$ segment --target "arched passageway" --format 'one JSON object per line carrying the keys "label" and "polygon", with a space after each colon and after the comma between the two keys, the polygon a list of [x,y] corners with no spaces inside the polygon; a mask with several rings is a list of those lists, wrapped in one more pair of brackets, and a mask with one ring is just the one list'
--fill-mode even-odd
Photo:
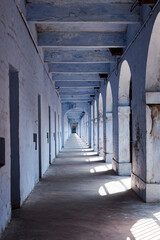
{"label": "arched passageway", "polygon": [[106,162],[110,163],[112,162],[113,152],[113,105],[112,92],[110,82],[108,82],[106,92]]}
{"label": "arched passageway", "polygon": [[91,105],[91,148],[93,148],[94,138],[94,121],[93,108],[93,102]]}
{"label": "arched passageway", "polygon": [[87,115],[84,109],[80,108],[76,107],[78,108],[72,108],[68,110],[65,112],[63,121],[64,127],[64,144],[66,141],[72,133],[78,133],[76,134],[80,136],[79,137],[85,138],[85,141],[87,141],[88,137],[89,136],[85,134],[87,127]]}
{"label": "arched passageway", "polygon": [[103,102],[102,95],[100,92],[99,99],[99,154],[102,158],[103,154],[103,136],[104,138],[103,129]]}
{"label": "arched passageway", "polygon": [[82,138],[88,145],[89,143],[89,129],[88,131],[89,127],[89,118],[87,113],[86,112],[81,120],[81,124]]}
{"label": "arched passageway", "polygon": [[95,99],[94,104],[94,151],[98,152],[97,151],[97,102]]}
{"label": "arched passageway", "polygon": [[131,73],[130,68],[127,61],[126,60],[122,63],[121,67],[119,81],[119,86],[118,107],[118,134],[119,132],[118,141],[118,151],[119,149],[118,156],[118,161],[113,160],[113,169],[120,175],[131,175],[131,131],[132,133],[131,126],[131,112],[130,105],[131,99],[130,99],[132,95],[131,92],[132,92],[131,85]]}

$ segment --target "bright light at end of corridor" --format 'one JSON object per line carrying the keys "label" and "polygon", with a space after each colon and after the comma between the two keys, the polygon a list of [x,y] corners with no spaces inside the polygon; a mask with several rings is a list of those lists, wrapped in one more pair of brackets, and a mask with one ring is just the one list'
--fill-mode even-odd
{"label": "bright light at end of corridor", "polygon": [[115,181],[109,182],[100,187],[98,193],[99,191],[100,196],[104,196],[113,194],[123,192],[128,190],[131,189],[131,178],[124,178],[126,179],[122,179],[118,181]]}

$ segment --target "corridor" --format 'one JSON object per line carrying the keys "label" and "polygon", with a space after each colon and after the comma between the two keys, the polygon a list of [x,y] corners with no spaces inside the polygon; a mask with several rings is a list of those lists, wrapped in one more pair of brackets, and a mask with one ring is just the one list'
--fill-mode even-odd
{"label": "corridor", "polygon": [[13,210],[13,217],[9,226],[2,236],[1,240],[152,240],[156,240],[160,239],[160,211],[159,204],[144,204],[130,188],[130,177],[117,176],[111,169],[111,165],[104,162],[93,150],[88,148],[86,144],[79,138],[77,134],[72,134],[66,142],[65,147],[59,154],[55,161],[50,167],[24,204],[21,209]]}

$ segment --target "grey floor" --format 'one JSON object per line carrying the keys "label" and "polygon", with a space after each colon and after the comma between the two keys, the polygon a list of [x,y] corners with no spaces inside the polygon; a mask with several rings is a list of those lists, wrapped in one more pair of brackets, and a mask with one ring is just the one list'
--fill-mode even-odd
{"label": "grey floor", "polygon": [[54,164],[50,166],[44,177],[36,187],[21,209],[13,211],[13,216],[8,228],[3,235],[2,240],[134,240],[160,240],[160,204],[146,204],[141,201],[130,188],[130,177],[117,177],[111,169],[111,165],[104,163],[101,158],[96,155],[92,150],[87,148],[86,144],[74,133],[67,142],[65,148],[59,155]]}

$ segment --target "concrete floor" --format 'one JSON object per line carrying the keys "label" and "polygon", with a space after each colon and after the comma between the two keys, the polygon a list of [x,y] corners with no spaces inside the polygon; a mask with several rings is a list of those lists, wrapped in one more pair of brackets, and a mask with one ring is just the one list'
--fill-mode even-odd
{"label": "concrete floor", "polygon": [[67,142],[64,150],[59,155],[54,164],[50,166],[44,177],[36,187],[21,209],[13,211],[13,218],[8,228],[3,235],[2,240],[134,240],[156,240],[160,239],[160,204],[146,204],[141,201],[130,188],[130,178],[116,176],[112,170],[110,165],[106,165],[97,155],[86,146],[78,136],[73,134]]}

